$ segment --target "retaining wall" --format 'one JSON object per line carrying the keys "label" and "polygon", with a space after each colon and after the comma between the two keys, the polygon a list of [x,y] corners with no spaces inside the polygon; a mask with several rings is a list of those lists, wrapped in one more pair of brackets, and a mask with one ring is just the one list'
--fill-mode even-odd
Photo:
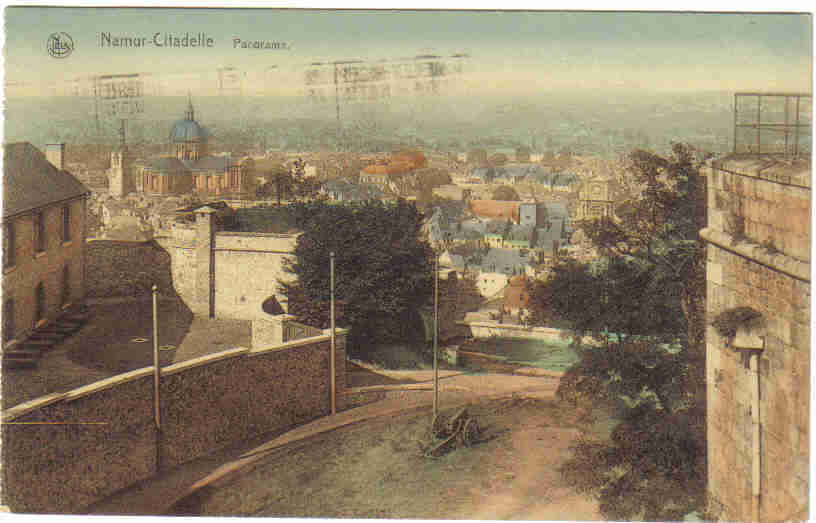
{"label": "retaining wall", "polygon": [[[266,318],[267,314],[261,308],[263,301],[275,295],[286,310],[286,298],[279,293],[279,280],[290,280],[294,277],[283,270],[284,262],[290,258],[296,244],[297,235],[239,232],[213,232],[212,241],[197,237],[193,228],[175,225],[171,235],[157,239],[172,260],[172,286],[194,313],[205,315],[210,311],[210,299],[215,317],[252,320]],[[205,265],[195,251],[200,248],[210,251],[211,267]],[[197,282],[203,282],[201,289],[197,288]]]}
{"label": "retaining wall", "polygon": [[[50,395],[17,406],[3,413],[3,503],[16,512],[53,513],[75,513],[110,494],[164,470],[230,445],[274,431],[285,429],[330,413],[330,335],[326,333],[263,349],[233,349],[164,367],[160,381],[161,433],[155,428],[153,404],[153,368],[149,367],[112,377],[69,392]],[[336,343],[336,406],[342,410],[345,385],[345,330],[338,329]]]}
{"label": "retaining wall", "polygon": [[543,327],[527,327],[522,325],[508,324],[502,324],[492,321],[485,321],[481,322],[457,322],[457,325],[468,326],[474,338],[502,337],[547,340],[556,340],[563,339],[565,331],[558,329]]}
{"label": "retaining wall", "polygon": [[[709,512],[723,520],[749,520],[754,518],[752,474],[755,460],[759,460],[759,520],[766,521],[807,519],[809,470],[810,328],[810,164],[774,161],[770,158],[735,155],[713,165],[708,177],[708,227],[699,233],[707,242],[707,443]],[[739,307],[749,307],[762,315],[764,347],[759,356],[759,413],[751,412],[758,381],[748,367],[746,354],[735,351],[710,323],[722,313]],[[760,440],[753,441],[752,418],[759,414]]]}

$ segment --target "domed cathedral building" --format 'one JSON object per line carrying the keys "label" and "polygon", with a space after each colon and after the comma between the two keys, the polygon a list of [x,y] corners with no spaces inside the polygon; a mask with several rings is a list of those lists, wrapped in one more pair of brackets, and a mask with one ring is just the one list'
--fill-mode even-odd
{"label": "domed cathedral building", "polygon": [[136,190],[146,195],[174,195],[194,193],[204,198],[218,197],[245,198],[254,196],[256,185],[254,170],[254,161],[250,158],[235,158],[228,154],[208,155],[208,133],[195,119],[195,113],[192,100],[188,98],[188,106],[183,118],[175,122],[170,130],[169,141],[171,155],[151,158],[137,163]]}

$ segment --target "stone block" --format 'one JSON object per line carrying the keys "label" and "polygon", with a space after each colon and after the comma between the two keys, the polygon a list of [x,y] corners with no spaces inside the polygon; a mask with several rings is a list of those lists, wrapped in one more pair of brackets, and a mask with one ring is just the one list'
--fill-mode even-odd
{"label": "stone block", "polygon": [[809,352],[810,348],[810,327],[809,325],[796,322],[788,323],[791,334],[791,346],[798,351]]}
{"label": "stone block", "polygon": [[714,263],[708,263],[707,266],[707,279],[713,283],[719,285],[723,285],[723,270],[722,265]]}
{"label": "stone block", "polygon": [[792,345],[792,322],[787,319],[779,317],[773,317],[768,320],[768,329],[769,333],[778,338],[783,343],[786,345]]}
{"label": "stone block", "polygon": [[713,229],[724,231],[725,229],[725,225],[724,211],[717,210],[713,210],[713,208],[709,206],[708,217],[708,226]]}
{"label": "stone block", "polygon": [[806,234],[793,234],[788,245],[787,246],[785,252],[792,257],[802,261],[810,261],[810,256],[811,246],[809,240],[810,236]]}

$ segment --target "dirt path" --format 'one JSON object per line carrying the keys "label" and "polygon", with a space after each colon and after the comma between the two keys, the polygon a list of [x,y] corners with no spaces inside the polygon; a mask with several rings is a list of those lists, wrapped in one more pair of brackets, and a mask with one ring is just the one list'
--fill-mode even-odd
{"label": "dirt path", "polygon": [[[569,457],[569,447],[583,429],[600,430],[580,425],[571,411],[554,400],[557,379],[490,374],[468,375],[444,374],[441,403],[449,409],[466,403],[485,428],[484,441],[474,447],[460,449],[436,460],[423,457],[421,448],[427,441],[432,393],[421,391],[389,391],[387,400],[342,413],[350,418],[368,412],[364,422],[330,427],[330,417],[289,432],[285,446],[276,447],[273,441],[245,455],[262,456],[247,467],[240,467],[199,489],[175,508],[177,514],[321,517],[358,517],[432,519],[541,519],[600,520],[597,501],[578,494],[563,485],[557,468]],[[394,381],[424,382],[432,375],[427,371],[401,371],[387,376]]]}

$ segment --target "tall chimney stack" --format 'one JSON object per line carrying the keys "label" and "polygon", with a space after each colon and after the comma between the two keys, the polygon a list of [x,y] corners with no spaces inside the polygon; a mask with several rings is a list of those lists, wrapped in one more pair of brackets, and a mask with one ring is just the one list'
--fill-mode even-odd
{"label": "tall chimney stack", "polygon": [[54,144],[46,144],[46,156],[47,160],[60,170],[62,170],[66,167],[64,166],[65,152],[65,143],[58,143]]}

